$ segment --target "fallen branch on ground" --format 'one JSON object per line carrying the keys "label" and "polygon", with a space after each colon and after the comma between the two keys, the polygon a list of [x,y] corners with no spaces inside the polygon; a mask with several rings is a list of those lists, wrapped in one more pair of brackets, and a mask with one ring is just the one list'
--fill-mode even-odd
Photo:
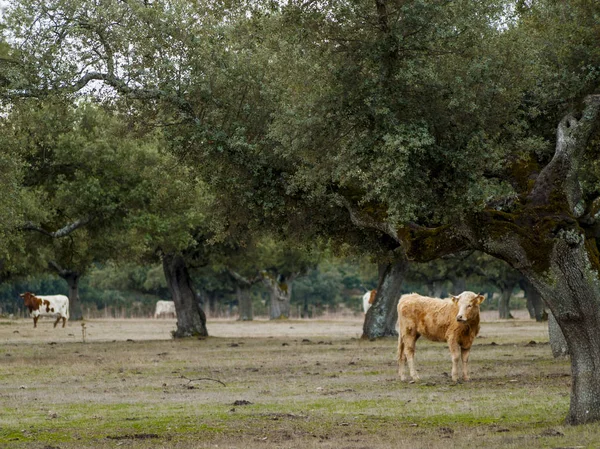
{"label": "fallen branch on ground", "polygon": [[182,374],[180,374],[180,378],[184,379],[188,381],[188,384],[195,381],[211,381],[219,383],[224,386],[226,387],[226,384],[223,382],[217,379],[210,378],[204,377],[195,379],[191,379],[187,377]]}

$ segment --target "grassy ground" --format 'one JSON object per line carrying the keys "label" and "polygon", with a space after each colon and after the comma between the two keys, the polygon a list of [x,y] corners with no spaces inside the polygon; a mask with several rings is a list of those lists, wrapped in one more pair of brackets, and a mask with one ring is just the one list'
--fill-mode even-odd
{"label": "grassy ground", "polygon": [[360,340],[361,320],[357,318],[345,320],[236,323],[232,321],[209,322],[210,339],[169,340],[172,320],[112,320],[87,322],[85,344],[79,323],[72,323],[64,330],[43,321],[35,331],[30,320],[0,323],[0,447],[46,449],[105,448],[348,448],[549,448],[600,447],[600,425],[571,427],[561,424],[569,406],[570,364],[552,359],[544,325],[525,320],[485,321],[471,354],[471,382],[454,385],[448,377],[451,365],[447,348],[443,344],[418,341],[416,362],[423,381],[417,384],[401,383],[396,376],[396,340],[388,339],[372,342]]}

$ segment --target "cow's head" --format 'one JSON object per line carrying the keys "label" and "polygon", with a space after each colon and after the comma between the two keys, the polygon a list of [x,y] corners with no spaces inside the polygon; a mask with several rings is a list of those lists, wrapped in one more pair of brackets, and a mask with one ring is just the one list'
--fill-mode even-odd
{"label": "cow's head", "polygon": [[457,296],[452,296],[452,301],[459,306],[456,318],[458,322],[466,322],[478,317],[480,310],[479,305],[484,301],[485,297],[481,295],[466,291]]}
{"label": "cow's head", "polygon": [[24,305],[28,308],[30,312],[34,310],[38,310],[42,302],[42,300],[41,299],[36,297],[33,293],[29,292],[25,292],[25,293],[19,295],[20,297],[24,299]]}

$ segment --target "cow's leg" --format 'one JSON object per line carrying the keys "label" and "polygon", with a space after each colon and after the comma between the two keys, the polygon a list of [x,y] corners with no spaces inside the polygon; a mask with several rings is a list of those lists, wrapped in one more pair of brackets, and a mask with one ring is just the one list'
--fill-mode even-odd
{"label": "cow's leg", "polygon": [[469,380],[468,369],[468,361],[470,352],[470,348],[464,349],[466,348],[461,348],[462,367],[463,371],[463,378],[466,382],[467,381]]}
{"label": "cow's leg", "polygon": [[418,337],[412,335],[408,335],[403,338],[404,348],[404,353],[408,366],[411,377],[413,381],[417,381],[420,379],[415,368],[414,363],[414,357],[415,351],[416,341]]}
{"label": "cow's leg", "polygon": [[458,382],[458,365],[461,358],[461,349],[459,345],[450,339],[448,342],[452,360],[452,379],[454,382]]}
{"label": "cow's leg", "polygon": [[37,317],[33,317],[34,324],[34,328],[38,327],[37,326],[37,322],[39,317],[35,316]]}
{"label": "cow's leg", "polygon": [[399,333],[398,342],[398,349],[397,353],[398,367],[398,374],[400,377],[401,381],[404,381],[406,379],[404,374],[405,366],[406,356],[404,352],[404,345],[401,332]]}
{"label": "cow's leg", "polygon": [[54,327],[55,329],[57,325],[61,319],[61,318],[59,315],[54,323]]}
{"label": "cow's leg", "polygon": [[66,317],[62,317],[63,323],[62,327],[64,327],[62,328],[66,327]]}

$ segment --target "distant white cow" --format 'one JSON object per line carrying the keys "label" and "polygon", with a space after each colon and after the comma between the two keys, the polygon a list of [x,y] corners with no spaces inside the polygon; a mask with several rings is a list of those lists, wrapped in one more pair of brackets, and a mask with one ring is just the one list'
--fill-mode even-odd
{"label": "distant white cow", "polygon": [[66,326],[66,322],[69,318],[69,302],[68,297],[64,295],[38,296],[30,292],[26,292],[18,296],[24,299],[24,304],[28,309],[34,321],[34,328],[37,327],[37,323],[40,316],[49,316],[57,318],[53,326],[56,327],[61,318],[63,322],[62,328]]}
{"label": "distant white cow", "polygon": [[165,317],[176,318],[176,312],[175,305],[173,301],[169,301],[159,300],[156,304],[154,318],[167,318]]}
{"label": "distant white cow", "polygon": [[366,292],[363,296],[363,308],[365,315],[369,309],[374,302],[376,296],[377,290],[373,290]]}

